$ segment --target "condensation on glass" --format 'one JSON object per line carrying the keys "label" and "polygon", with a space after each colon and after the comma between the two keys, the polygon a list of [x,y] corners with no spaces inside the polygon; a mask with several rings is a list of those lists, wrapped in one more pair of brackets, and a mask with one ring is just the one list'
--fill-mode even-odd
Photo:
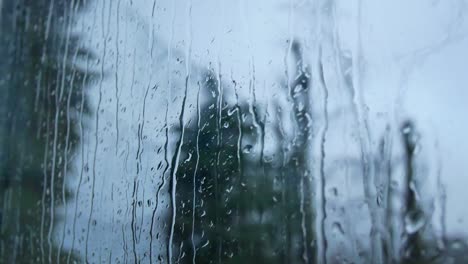
{"label": "condensation on glass", "polygon": [[463,0],[370,1],[295,0],[175,1],[137,0],[0,0],[0,178],[0,263],[463,263],[468,261],[466,235],[468,210],[465,205],[467,179],[464,149],[468,148],[466,135],[468,39],[467,2]]}

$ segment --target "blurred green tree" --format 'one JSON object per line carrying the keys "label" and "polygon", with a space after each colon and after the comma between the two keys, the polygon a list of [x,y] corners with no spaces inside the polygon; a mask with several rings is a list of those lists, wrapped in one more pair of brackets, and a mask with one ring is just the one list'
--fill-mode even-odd
{"label": "blurred green tree", "polygon": [[66,205],[71,193],[66,189],[65,182],[70,168],[68,164],[79,143],[79,124],[83,115],[88,115],[89,111],[85,93],[86,87],[96,76],[81,64],[93,58],[92,54],[81,46],[77,35],[72,32],[77,15],[86,6],[83,0],[6,0],[1,2],[1,21],[0,52],[2,59],[0,66],[0,88],[2,92],[0,107],[0,170],[1,183],[0,263],[58,262],[76,260],[72,252],[64,251],[61,242],[54,238],[53,229],[62,217],[55,210],[58,206]]}
{"label": "blurred green tree", "polygon": [[[309,82],[309,74],[300,62],[299,45],[294,42],[292,50],[296,58],[297,66],[296,78],[286,91],[290,92],[294,107],[294,119],[297,133],[292,144],[282,135],[281,122],[276,122],[269,136],[279,139],[282,145],[277,146],[274,155],[279,162],[274,162],[265,156],[265,121],[268,114],[265,109],[261,109],[253,97],[253,103],[238,102],[234,105],[228,105],[223,97],[222,91],[224,84],[220,82],[214,72],[209,72],[199,85],[198,115],[184,128],[182,151],[176,181],[176,217],[173,248],[178,253],[173,260],[182,263],[254,263],[287,263],[310,262],[314,260],[312,201],[309,197],[311,193],[310,175],[306,155],[309,132],[309,126],[306,116],[308,108],[298,106],[297,100],[307,98]],[[237,91],[236,84],[234,80],[230,87]],[[204,103],[200,105],[200,97],[204,99]],[[282,110],[275,105],[278,112]]]}

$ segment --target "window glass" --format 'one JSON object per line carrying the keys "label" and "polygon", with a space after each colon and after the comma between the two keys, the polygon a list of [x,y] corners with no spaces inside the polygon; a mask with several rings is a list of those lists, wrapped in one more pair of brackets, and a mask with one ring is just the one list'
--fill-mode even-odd
{"label": "window glass", "polygon": [[260,0],[205,1],[195,0],[0,0],[0,263],[463,263],[468,261],[466,238],[468,210],[465,205],[467,180],[463,150],[468,148],[466,134],[468,39],[467,3],[463,0],[404,1]]}

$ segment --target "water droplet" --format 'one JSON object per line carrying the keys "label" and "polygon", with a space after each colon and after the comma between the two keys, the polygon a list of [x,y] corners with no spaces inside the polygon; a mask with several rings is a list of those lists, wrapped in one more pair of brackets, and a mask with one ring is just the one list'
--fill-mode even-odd
{"label": "water droplet", "polygon": [[338,195],[338,189],[335,187],[334,187],[330,189],[331,194],[335,197],[339,196]]}
{"label": "water droplet", "polygon": [[203,248],[209,245],[209,241],[208,239],[204,245],[203,244],[201,248]]}
{"label": "water droplet", "polygon": [[247,153],[245,154],[251,153],[251,152],[253,148],[253,146],[249,144],[247,145],[243,148],[243,153]]}
{"label": "water droplet", "polygon": [[193,153],[188,153],[188,157],[187,158],[184,162],[190,162],[193,155],[191,154]]}
{"label": "water droplet", "polygon": [[232,116],[237,110],[236,108],[231,108],[233,109],[229,109],[227,113],[228,116]]}
{"label": "water droplet", "polygon": [[384,199],[383,200],[383,196],[380,192],[377,196],[376,201],[377,201],[377,205],[380,207],[381,207]]}
{"label": "water droplet", "polygon": [[408,212],[405,217],[405,229],[408,234],[413,234],[419,231],[425,224],[425,218],[424,213],[420,210],[414,210],[409,212]]}
{"label": "water droplet", "polygon": [[403,134],[410,134],[412,130],[412,126],[409,124],[405,124],[407,125],[403,126],[402,131]]}
{"label": "water droplet", "polygon": [[334,222],[332,225],[332,231],[335,233],[342,235],[344,235],[344,231],[340,223],[338,222]]}

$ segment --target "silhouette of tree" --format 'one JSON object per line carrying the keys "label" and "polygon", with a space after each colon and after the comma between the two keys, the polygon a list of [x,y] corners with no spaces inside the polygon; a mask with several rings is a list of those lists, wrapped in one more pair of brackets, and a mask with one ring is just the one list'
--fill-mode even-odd
{"label": "silhouette of tree", "polygon": [[0,85],[2,93],[0,108],[0,125],[1,151],[0,155],[1,183],[1,229],[0,250],[1,262],[8,263],[50,262],[54,261],[74,260],[73,254],[64,251],[61,245],[54,236],[53,229],[62,217],[55,210],[58,206],[65,205],[71,194],[66,189],[65,182],[70,170],[69,163],[80,141],[78,125],[82,116],[90,114],[84,89],[96,76],[85,67],[87,59],[92,59],[92,55],[80,45],[78,36],[72,32],[77,14],[82,11],[85,5],[84,0],[7,0],[2,2],[1,11],[1,23],[0,50],[3,59],[0,65]]}
{"label": "silhouette of tree", "polygon": [[[214,72],[210,72],[199,84],[199,97],[207,99],[202,105],[198,105],[200,115],[191,119],[190,124],[185,127],[181,157],[177,176],[176,199],[176,216],[175,241],[172,247],[177,254],[173,259],[183,263],[190,263],[194,260],[200,263],[212,263],[216,262],[229,263],[296,263],[304,260],[313,261],[314,255],[313,247],[312,212],[311,200],[304,197],[311,189],[306,159],[308,128],[306,117],[307,108],[299,108],[294,101],[295,117],[298,133],[293,144],[289,144],[286,138],[278,145],[274,154],[281,162],[274,162],[265,158],[265,123],[267,112],[256,103],[239,102],[230,106],[220,92],[220,86],[227,84],[219,83]],[[290,92],[307,93],[309,83],[307,69],[300,68],[294,81]],[[271,137],[282,139],[282,134],[280,122],[275,122]],[[234,80],[230,89],[238,89]],[[295,42],[294,52],[299,52],[299,47]],[[293,94],[294,98],[302,98],[300,94]],[[279,113],[268,113],[274,115]]]}

